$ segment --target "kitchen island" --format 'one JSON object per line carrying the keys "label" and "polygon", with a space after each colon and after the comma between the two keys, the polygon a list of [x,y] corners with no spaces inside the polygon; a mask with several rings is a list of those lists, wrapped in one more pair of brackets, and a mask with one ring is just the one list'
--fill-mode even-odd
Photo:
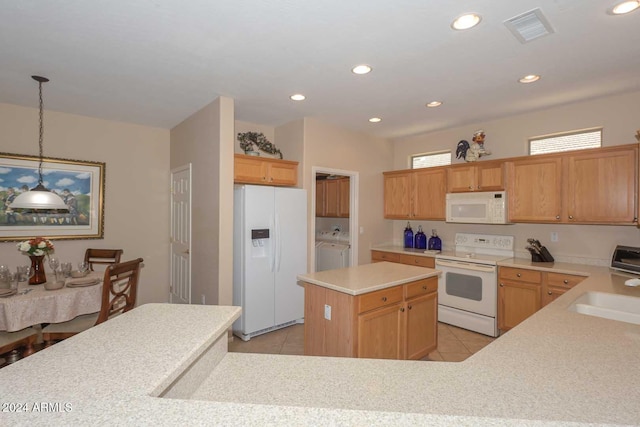
{"label": "kitchen island", "polygon": [[433,269],[387,262],[370,264],[306,274],[297,276],[305,288],[304,354],[311,356],[332,356],[397,359],[420,359],[435,349],[437,344],[437,277],[440,273]]}
{"label": "kitchen island", "polygon": [[623,286],[627,277],[602,269],[590,272],[587,279],[465,361],[459,363],[227,353],[227,330],[239,314],[239,308],[215,306],[147,304],[0,370],[0,424],[13,426],[92,425],[368,425],[471,425],[475,426],[518,425],[640,424],[640,326],[576,313],[566,309],[584,292],[593,291],[640,297],[640,289]]}

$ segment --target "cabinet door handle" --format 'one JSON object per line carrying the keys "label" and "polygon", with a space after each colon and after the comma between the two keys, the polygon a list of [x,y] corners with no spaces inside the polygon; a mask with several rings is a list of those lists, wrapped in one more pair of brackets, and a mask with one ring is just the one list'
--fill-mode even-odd
{"label": "cabinet door handle", "polygon": [[400,308],[401,313],[402,312],[406,311],[405,310],[404,307]]}
{"label": "cabinet door handle", "polygon": [[521,277],[521,273],[517,273],[517,277],[520,278]]}
{"label": "cabinet door handle", "polygon": [[560,220],[558,219],[560,219],[560,215],[556,215],[556,219]]}
{"label": "cabinet door handle", "polygon": [[262,178],[262,181],[266,181],[266,177],[264,175]]}
{"label": "cabinet door handle", "polygon": [[547,295],[552,295],[552,292],[550,291],[546,292],[549,294]]}
{"label": "cabinet door handle", "polygon": [[382,297],[382,301],[385,302],[387,301],[387,297]]}
{"label": "cabinet door handle", "polygon": [[480,184],[479,186],[478,184],[477,189],[480,190],[481,188]]}
{"label": "cabinet door handle", "polygon": [[409,304],[408,309],[411,310],[412,308],[411,304],[410,306]]}
{"label": "cabinet door handle", "polygon": [[427,286],[425,284],[424,286],[423,284],[422,289],[426,291],[427,290]]}
{"label": "cabinet door handle", "polygon": [[564,284],[568,284],[569,281],[566,279],[564,280],[563,281]]}
{"label": "cabinet door handle", "polygon": [[504,284],[502,283],[499,284],[500,287],[504,287]]}
{"label": "cabinet door handle", "polygon": [[273,182],[273,177],[270,177],[270,181]]}
{"label": "cabinet door handle", "polygon": [[569,219],[573,219],[573,216],[571,215],[569,215]]}
{"label": "cabinet door handle", "polygon": [[469,190],[473,190],[473,186],[470,185],[469,188]]}

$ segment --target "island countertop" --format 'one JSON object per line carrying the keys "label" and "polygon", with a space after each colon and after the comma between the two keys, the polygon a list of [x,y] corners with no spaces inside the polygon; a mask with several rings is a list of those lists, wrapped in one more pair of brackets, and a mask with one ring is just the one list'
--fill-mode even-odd
{"label": "island countertop", "polygon": [[457,363],[227,353],[227,329],[239,315],[239,307],[162,304],[147,304],[26,358],[0,370],[0,424],[16,426],[89,425],[361,425],[508,426],[640,424],[640,325],[583,315],[566,309],[587,290],[640,297],[640,289],[623,286],[628,277],[610,272],[591,273],[588,278],[465,361]]}
{"label": "island countertop", "polygon": [[441,271],[428,268],[388,262],[377,262],[374,263],[345,268],[298,275],[298,280],[351,295],[359,295],[418,280],[440,275]]}

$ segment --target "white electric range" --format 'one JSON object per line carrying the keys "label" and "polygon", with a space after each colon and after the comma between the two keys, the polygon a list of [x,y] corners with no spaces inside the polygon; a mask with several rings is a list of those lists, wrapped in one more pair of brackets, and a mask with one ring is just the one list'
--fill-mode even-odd
{"label": "white electric range", "polygon": [[497,262],[515,257],[513,236],[457,233],[455,239],[454,251],[445,251],[435,256],[435,268],[442,271],[438,284],[438,320],[442,322],[494,337],[498,336],[497,319],[497,291],[498,283]]}

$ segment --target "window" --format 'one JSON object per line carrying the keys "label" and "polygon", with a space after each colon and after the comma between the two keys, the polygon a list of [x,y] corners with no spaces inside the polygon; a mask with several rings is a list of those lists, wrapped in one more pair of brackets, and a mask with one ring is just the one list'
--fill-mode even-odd
{"label": "window", "polygon": [[411,167],[412,169],[442,166],[451,165],[451,151],[428,153],[416,155],[411,156]]}
{"label": "window", "polygon": [[602,139],[602,128],[575,131],[530,138],[529,141],[529,151],[531,155],[568,151],[591,148],[596,148],[601,147]]}

